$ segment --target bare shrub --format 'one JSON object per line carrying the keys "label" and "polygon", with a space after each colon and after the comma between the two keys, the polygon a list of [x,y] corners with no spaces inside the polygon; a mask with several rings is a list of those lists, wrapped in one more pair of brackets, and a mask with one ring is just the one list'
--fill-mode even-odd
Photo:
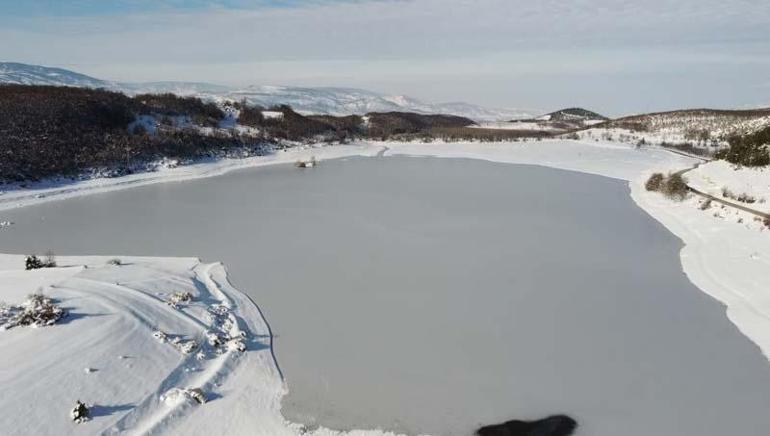
{"label": "bare shrub", "polygon": [[45,253],[45,257],[43,263],[44,263],[44,267],[48,267],[48,268],[57,266],[57,264],[54,252],[50,250]]}
{"label": "bare shrub", "polygon": [[180,305],[187,304],[191,302],[193,297],[191,293],[186,291],[182,292],[183,291],[178,291],[171,294],[169,298],[165,301],[168,305],[174,308],[178,308]]}
{"label": "bare shrub", "polygon": [[665,196],[671,199],[681,201],[686,198],[688,191],[688,187],[685,178],[681,174],[675,173],[667,177],[662,187],[662,191]]}
{"label": "bare shrub", "polygon": [[254,127],[259,127],[264,125],[265,119],[263,113],[264,108],[257,106],[251,106],[244,103],[241,105],[240,112],[238,118],[238,123],[244,125]]}
{"label": "bare shrub", "polygon": [[78,400],[76,403],[75,407],[71,410],[70,415],[71,419],[78,424],[83,423],[90,420],[90,409],[83,403]]}
{"label": "bare shrub", "polygon": [[735,194],[726,187],[723,187],[722,192],[723,197],[735,200],[743,203],[752,204],[757,202],[756,198],[746,193],[742,193],[737,195]]}
{"label": "bare shrub", "polygon": [[736,197],[737,201],[745,203],[750,204],[756,203],[756,198],[745,193],[741,193],[737,198]]}
{"label": "bare shrub", "polygon": [[10,306],[6,305],[0,306],[0,330],[5,330],[20,326],[40,327],[53,325],[66,315],[66,311],[59,307],[50,299],[40,294],[33,294],[28,297],[26,301],[20,305]]}
{"label": "bare shrub", "polygon": [[30,255],[25,258],[25,270],[32,270],[36,269],[56,267],[57,265],[54,253],[51,251],[47,251],[43,259],[41,259],[35,255]]}
{"label": "bare shrub", "polygon": [[645,189],[648,191],[660,191],[662,185],[665,179],[664,175],[661,173],[653,173],[650,177],[645,184]]}

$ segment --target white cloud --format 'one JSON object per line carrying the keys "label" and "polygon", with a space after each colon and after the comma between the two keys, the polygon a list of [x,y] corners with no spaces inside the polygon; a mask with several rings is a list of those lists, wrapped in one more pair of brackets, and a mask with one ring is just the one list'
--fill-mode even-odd
{"label": "white cloud", "polygon": [[[0,41],[15,41],[0,47],[0,58],[75,67],[93,74],[124,80],[185,79],[238,83],[265,83],[343,85],[362,86],[396,92],[411,92],[427,98],[483,100],[496,105],[518,95],[514,92],[483,92],[472,89],[473,83],[487,80],[502,85],[506,78],[521,80],[540,74],[574,82],[586,75],[606,72],[608,76],[638,75],[641,80],[657,73],[675,72],[710,75],[702,69],[725,70],[729,65],[759,69],[770,75],[770,26],[770,3],[765,0],[651,0],[647,1],[587,0],[425,0],[403,1],[394,0],[377,2],[318,3],[304,8],[240,10],[220,9],[185,13],[173,12],[106,17],[37,18],[4,23],[0,29]],[[736,81],[751,82],[755,73],[736,71]],[[536,100],[507,104],[541,106]]]}

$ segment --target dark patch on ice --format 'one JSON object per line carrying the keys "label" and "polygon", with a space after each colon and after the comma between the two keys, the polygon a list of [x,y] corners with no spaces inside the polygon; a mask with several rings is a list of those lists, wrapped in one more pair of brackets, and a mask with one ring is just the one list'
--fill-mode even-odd
{"label": "dark patch on ice", "polygon": [[535,421],[528,421],[512,420],[501,424],[486,426],[479,429],[476,434],[479,436],[567,436],[572,435],[577,426],[577,422],[573,419],[564,415],[558,415]]}

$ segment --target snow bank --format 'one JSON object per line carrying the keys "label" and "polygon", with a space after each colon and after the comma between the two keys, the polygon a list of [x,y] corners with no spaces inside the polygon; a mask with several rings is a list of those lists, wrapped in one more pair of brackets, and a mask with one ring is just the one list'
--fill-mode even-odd
{"label": "snow bank", "polygon": [[[4,435],[115,434],[161,434],[297,435],[304,431],[301,427],[285,421],[280,413],[280,400],[287,390],[272,353],[270,329],[256,305],[229,284],[222,264],[205,264],[195,259],[175,258],[121,258],[121,265],[110,264],[108,257],[59,257],[60,267],[30,271],[23,270],[24,256],[0,255],[0,295],[9,300],[22,301],[28,294],[39,291],[67,309],[68,316],[55,325],[36,329],[20,328],[0,332],[0,376],[4,393],[0,398],[0,426]],[[157,329],[197,343],[197,353],[184,354],[166,342],[152,338]],[[215,347],[205,341],[211,331],[244,341],[245,351],[233,347]],[[78,399],[90,408],[91,421],[80,424],[72,422],[69,411]],[[187,292],[193,297],[188,303],[174,307],[165,302],[174,292]],[[307,434],[330,435],[342,433],[321,429]],[[208,401],[196,401],[198,389]],[[387,432],[359,432],[348,433],[383,435]]]}
{"label": "snow bank", "polygon": [[179,166],[175,165],[161,166],[158,171],[141,173],[112,178],[98,178],[74,182],[69,180],[61,181],[48,181],[33,185],[29,188],[13,187],[0,192],[0,211],[56,200],[71,198],[89,194],[100,193],[164,182],[175,182],[217,176],[235,170],[277,164],[292,164],[299,160],[308,160],[312,157],[321,160],[355,156],[374,156],[381,152],[384,147],[370,144],[319,146],[299,146],[267,155],[244,158],[223,159],[197,164]]}

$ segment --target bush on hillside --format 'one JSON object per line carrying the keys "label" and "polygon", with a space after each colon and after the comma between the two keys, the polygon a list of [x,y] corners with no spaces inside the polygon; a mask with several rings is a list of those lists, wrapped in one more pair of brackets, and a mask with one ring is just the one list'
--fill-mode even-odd
{"label": "bush on hillside", "polygon": [[770,166],[770,150],[767,148],[770,143],[770,127],[746,136],[729,138],[729,148],[718,152],[716,156],[719,159],[723,159],[733,164],[753,167]]}
{"label": "bush on hillside", "polygon": [[259,127],[263,125],[265,120],[263,113],[264,108],[257,106],[250,106],[244,102],[237,106],[240,110],[238,118],[238,123],[246,126],[255,127]]}
{"label": "bush on hillside", "polygon": [[645,184],[646,191],[660,191],[662,185],[666,177],[661,173],[653,173],[650,177]]}
{"label": "bush on hillside", "polygon": [[270,111],[280,112],[284,115],[278,118],[266,119],[263,126],[270,137],[296,141],[313,138],[324,135],[333,136],[336,132],[332,126],[324,122],[318,121],[302,115],[296,112],[289,105],[281,105],[270,108]]}
{"label": "bush on hillside", "polygon": [[46,253],[46,254],[44,259],[40,259],[35,255],[30,255],[25,258],[25,269],[29,270],[45,268],[52,268],[57,266],[54,254],[50,251]]}
{"label": "bush on hillside", "polygon": [[52,176],[76,176],[87,172],[108,170],[109,174],[119,175],[131,172],[132,165],[160,158],[192,158],[219,153],[253,144],[264,139],[231,135],[204,134],[195,129],[163,128],[151,135],[141,129],[127,129],[139,114],[155,114],[168,119],[168,125],[173,126],[171,117],[181,114],[194,120],[203,117],[204,123],[215,124],[223,115],[216,106],[196,99],[162,95],[147,95],[131,98],[119,93],[103,90],[68,87],[0,85],[0,183],[33,181]]}
{"label": "bush on hillside", "polygon": [[225,116],[224,112],[214,103],[208,102],[204,102],[200,99],[195,97],[182,97],[169,93],[162,94],[144,94],[136,95],[134,98],[140,105],[142,112],[147,113],[159,114],[169,116],[189,116],[195,124],[206,126],[215,127]]}
{"label": "bush on hillside", "polygon": [[675,172],[667,177],[662,187],[662,191],[664,195],[671,199],[681,201],[685,199],[689,190],[686,181],[682,175]]}
{"label": "bush on hillside", "polygon": [[460,128],[475,125],[474,121],[463,117],[448,115],[426,115],[414,113],[402,112],[389,112],[385,113],[371,113],[367,114],[369,120],[367,132],[370,137],[384,139],[388,139],[396,135],[422,133],[435,129],[448,128]]}
{"label": "bush on hillside", "polygon": [[645,189],[648,191],[655,191],[660,192],[670,199],[681,201],[685,199],[688,193],[689,189],[687,185],[686,180],[680,173],[669,174],[667,177],[660,173],[653,173],[645,184]]}

